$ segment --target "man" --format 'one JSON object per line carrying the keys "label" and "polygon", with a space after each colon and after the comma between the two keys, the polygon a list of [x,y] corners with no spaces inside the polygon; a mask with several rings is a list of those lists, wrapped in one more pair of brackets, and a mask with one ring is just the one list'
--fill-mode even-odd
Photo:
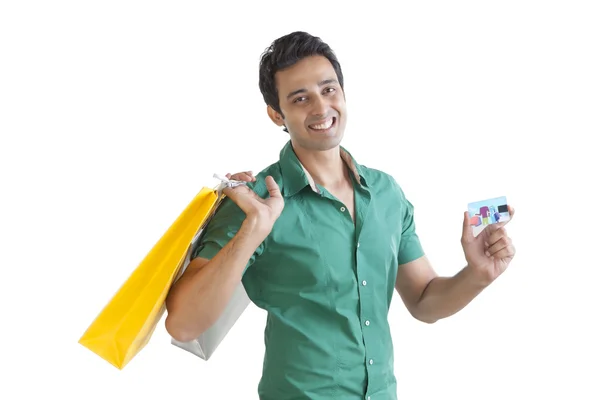
{"label": "man", "polygon": [[279,160],[257,175],[242,173],[233,177],[246,179],[248,185],[225,190],[228,196],[203,234],[190,266],[168,295],[166,329],[176,340],[187,341],[196,338],[217,320],[241,279],[252,302],[267,312],[263,375],[257,389],[262,400],[320,399],[396,399],[396,383],[392,342],[387,316],[393,292],[397,291],[411,314],[419,320],[429,324],[458,312],[506,269],[515,252],[502,224],[492,225],[475,238],[472,233],[467,211],[464,215],[462,243],[467,263],[454,277],[438,277],[425,255],[416,232],[412,205],[394,179],[386,173],[360,165],[341,145],[347,118],[342,70],[333,51],[318,38],[302,32],[295,32],[274,41],[261,60],[259,85],[267,106],[268,117],[290,134],[290,140],[281,151]]}

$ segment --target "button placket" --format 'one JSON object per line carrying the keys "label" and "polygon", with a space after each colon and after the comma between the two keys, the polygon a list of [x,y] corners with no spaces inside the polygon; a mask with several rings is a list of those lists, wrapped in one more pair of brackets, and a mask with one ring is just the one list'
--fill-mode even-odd
{"label": "button placket", "polygon": [[[364,319],[364,324],[367,328],[368,327],[371,325],[371,321],[367,319],[365,321]],[[362,286],[364,287],[367,285],[367,281],[363,279],[361,282]],[[369,359],[368,361],[369,365],[372,365],[373,363],[373,359]],[[356,244],[357,250],[360,246],[360,242],[357,242],[357,246]]]}

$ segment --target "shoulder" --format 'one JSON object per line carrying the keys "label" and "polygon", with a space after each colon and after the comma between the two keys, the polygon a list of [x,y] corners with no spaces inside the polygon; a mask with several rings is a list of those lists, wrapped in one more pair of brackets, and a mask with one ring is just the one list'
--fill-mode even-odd
{"label": "shoulder", "polygon": [[266,179],[269,175],[272,177],[281,190],[283,183],[283,178],[279,162],[275,162],[265,168],[257,174],[255,175],[256,179],[255,182],[248,183],[247,186],[256,193],[260,197],[265,199],[268,195],[268,190],[266,184]]}
{"label": "shoulder", "polygon": [[405,201],[406,199],[405,193],[397,179],[389,173],[378,169],[359,164],[359,168],[370,188],[376,192],[374,193],[384,193],[398,200]]}
{"label": "shoulder", "polygon": [[[281,189],[283,182],[281,170],[278,162],[275,162],[265,168],[257,174],[255,175],[256,181],[246,183],[246,186],[262,198],[268,198],[268,190],[266,184],[266,179],[268,176],[272,176],[277,184]],[[226,197],[220,207],[218,213],[221,216],[233,216],[231,215],[243,216],[243,211],[230,199]]]}
{"label": "shoulder", "polygon": [[[225,197],[209,220],[206,229],[205,237],[210,237],[215,235],[219,236],[226,235],[230,237],[239,229],[246,217],[244,212],[230,197]],[[281,175],[278,163],[273,163],[256,175],[256,181],[246,183],[247,187],[256,193],[259,197],[268,198],[268,192],[265,181],[267,176],[271,175],[280,186],[281,184]]]}

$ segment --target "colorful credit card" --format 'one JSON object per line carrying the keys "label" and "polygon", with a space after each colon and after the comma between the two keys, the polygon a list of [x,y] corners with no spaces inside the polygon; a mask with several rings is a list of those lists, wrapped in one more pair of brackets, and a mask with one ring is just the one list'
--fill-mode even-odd
{"label": "colorful credit card", "polygon": [[470,220],[470,224],[474,230],[481,230],[488,225],[506,221],[510,219],[507,200],[505,196],[474,202],[467,204]]}

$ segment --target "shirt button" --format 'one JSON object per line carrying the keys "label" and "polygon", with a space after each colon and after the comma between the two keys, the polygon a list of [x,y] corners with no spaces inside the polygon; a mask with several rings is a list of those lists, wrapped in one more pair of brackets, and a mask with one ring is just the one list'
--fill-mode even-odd
{"label": "shirt button", "polygon": [[363,286],[366,286],[367,284],[366,280],[363,280],[362,283]]}
{"label": "shirt button", "polygon": [[370,359],[369,362],[370,365],[374,364],[373,363],[373,359]]}
{"label": "shirt button", "polygon": [[368,395],[367,400],[371,400],[371,397],[369,396]]}
{"label": "shirt button", "polygon": [[370,325],[370,321],[368,319],[366,322],[365,320],[365,325],[368,326]]}
{"label": "shirt button", "polygon": [[341,212],[345,212],[346,208],[345,210],[345,207],[342,207],[340,208]]}
{"label": "shirt button", "polygon": [[357,248],[360,247],[360,243],[357,243]]}

